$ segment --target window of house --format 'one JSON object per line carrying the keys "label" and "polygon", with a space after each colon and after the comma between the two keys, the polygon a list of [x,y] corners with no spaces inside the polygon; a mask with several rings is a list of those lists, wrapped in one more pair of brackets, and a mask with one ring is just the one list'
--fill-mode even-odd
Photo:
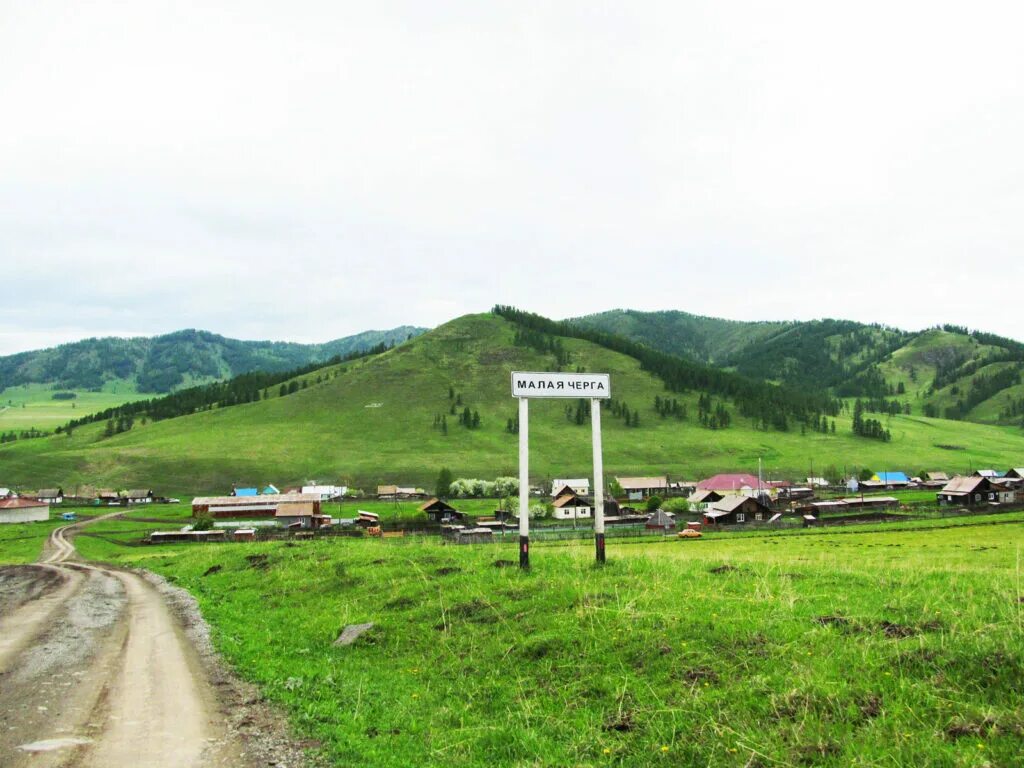
{"label": "window of house", "polygon": [[763,519],[763,514],[759,512],[755,514],[755,520],[760,521],[764,520]]}
{"label": "window of house", "polygon": [[743,513],[737,513],[736,515],[736,519],[738,523],[742,523],[745,522],[745,514]]}
{"label": "window of house", "polygon": [[994,500],[995,498],[995,493],[991,493],[991,491],[988,495],[989,500]]}

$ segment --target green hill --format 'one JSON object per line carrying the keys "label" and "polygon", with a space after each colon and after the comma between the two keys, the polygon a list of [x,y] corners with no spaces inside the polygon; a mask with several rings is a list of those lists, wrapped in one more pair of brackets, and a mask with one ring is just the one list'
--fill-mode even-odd
{"label": "green hill", "polygon": [[1020,377],[1024,366],[1024,344],[994,335],[951,326],[912,333],[884,326],[829,319],[803,322],[740,322],[697,316],[682,312],[644,312],[617,310],[571,320],[580,327],[620,334],[658,350],[687,357],[740,373],[749,378],[777,382],[808,391],[825,390],[845,398],[861,397],[874,400],[876,409],[881,411],[883,399],[912,414],[989,423],[1021,425],[1024,418],[1024,386]]}
{"label": "green hill", "polygon": [[[507,429],[517,410],[510,394],[511,369],[555,370],[560,356],[565,370],[610,371],[615,402],[604,410],[605,465],[608,475],[668,473],[677,478],[693,478],[723,471],[755,470],[760,456],[770,476],[804,477],[832,465],[837,470],[865,467],[917,471],[926,468],[960,472],[979,465],[1012,466],[1024,461],[1024,435],[1017,429],[911,416],[885,417],[891,443],[853,436],[849,412],[835,416],[836,434],[816,432],[790,420],[788,431],[764,430],[760,418],[744,416],[734,397],[723,398],[719,391],[732,388],[746,397],[761,390],[737,378],[709,379],[710,395],[695,387],[685,392],[668,392],[663,381],[633,357],[581,338],[555,338],[557,352],[543,350],[520,326],[492,314],[464,316],[385,352],[302,375],[292,386],[268,387],[259,400],[157,421],[138,418],[127,432],[106,437],[103,422],[77,427],[70,437],[64,434],[0,446],[4,485],[27,487],[57,484],[125,487],[143,485],[170,492],[227,490],[233,482],[273,482],[279,486],[314,478],[324,481],[342,480],[367,489],[386,481],[430,485],[442,466],[462,476],[492,477],[517,472],[517,436]],[[573,403],[537,400],[531,404],[531,476],[536,480],[590,473],[590,428],[577,422]],[[709,429],[699,422],[700,401],[708,396],[732,416],[728,429]],[[654,398],[675,398],[688,417],[659,416]],[[458,415],[465,409],[480,416],[477,429],[460,425]],[[623,413],[637,414],[639,426],[627,426]]]}
{"label": "green hill", "polygon": [[108,391],[115,385],[127,386],[140,393],[161,393],[198,383],[226,379],[250,371],[282,371],[385,344],[392,345],[423,332],[421,328],[403,326],[385,331],[369,331],[321,344],[236,340],[201,330],[184,330],[160,336],[131,338],[95,338],[47,349],[0,357],[0,394],[8,388],[38,384],[53,389]]}

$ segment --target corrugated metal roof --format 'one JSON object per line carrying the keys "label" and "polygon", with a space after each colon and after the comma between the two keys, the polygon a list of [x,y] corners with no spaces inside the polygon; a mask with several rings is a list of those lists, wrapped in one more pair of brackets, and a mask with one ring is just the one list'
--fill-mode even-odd
{"label": "corrugated metal roof", "polygon": [[219,506],[236,505],[252,505],[257,504],[265,506],[271,506],[277,504],[283,504],[309,502],[319,502],[322,498],[317,494],[268,494],[255,497],[222,496],[210,497],[197,497],[193,499],[192,505],[215,505]]}
{"label": "corrugated metal roof", "polygon": [[668,482],[666,475],[657,477],[616,477],[616,480],[624,490],[639,490],[653,488],[667,488]]}

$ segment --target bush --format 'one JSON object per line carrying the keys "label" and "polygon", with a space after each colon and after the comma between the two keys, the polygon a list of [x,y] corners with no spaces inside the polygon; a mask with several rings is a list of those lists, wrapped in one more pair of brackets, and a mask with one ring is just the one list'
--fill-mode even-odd
{"label": "bush", "polygon": [[676,497],[667,500],[663,503],[662,507],[665,511],[675,513],[685,513],[690,511],[690,505],[687,499],[680,497]]}
{"label": "bush", "polygon": [[197,516],[191,530],[198,531],[208,531],[214,529],[214,521],[211,515],[205,514],[201,514]]}
{"label": "bush", "polygon": [[485,497],[490,497],[494,495],[496,483],[480,479],[465,478],[461,478],[454,481],[450,484],[449,496],[454,498]]}
{"label": "bush", "polygon": [[648,497],[645,503],[646,512],[656,512],[662,505],[662,498],[656,495],[653,495]]}
{"label": "bush", "polygon": [[518,478],[510,477],[497,477],[493,484],[493,491],[496,496],[504,498],[517,496],[519,491],[519,482]]}

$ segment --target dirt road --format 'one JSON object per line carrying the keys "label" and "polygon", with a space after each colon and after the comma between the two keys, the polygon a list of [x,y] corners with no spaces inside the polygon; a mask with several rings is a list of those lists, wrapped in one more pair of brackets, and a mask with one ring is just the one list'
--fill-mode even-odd
{"label": "dirt road", "polygon": [[[216,686],[211,683],[210,663],[200,656],[156,587],[138,574],[78,562],[70,535],[80,524],[54,530],[37,565],[0,568],[0,765],[81,768],[178,768],[295,765],[302,761],[294,748],[279,742],[278,754],[267,754],[265,734],[245,734],[232,710],[243,705],[230,681],[214,674]],[[263,718],[270,731],[281,725]]]}

